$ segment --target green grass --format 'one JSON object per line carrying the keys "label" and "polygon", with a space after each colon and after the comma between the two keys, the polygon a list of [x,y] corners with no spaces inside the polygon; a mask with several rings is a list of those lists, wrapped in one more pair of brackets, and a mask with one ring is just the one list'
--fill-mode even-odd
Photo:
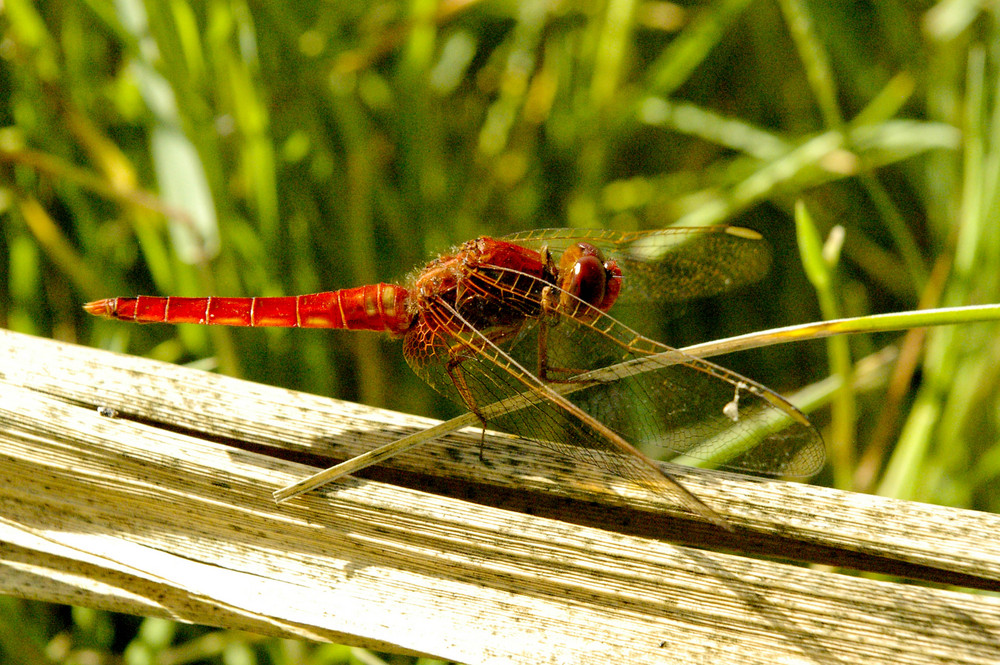
{"label": "green grass", "polygon": [[[1000,57],[996,14],[964,1],[931,4],[721,0],[687,6],[618,0],[601,3],[358,3],[32,2],[7,0],[0,13],[0,325],[14,330],[180,362],[200,362],[254,380],[426,415],[457,414],[407,369],[398,343],[372,335],[308,330],[257,330],[131,325],[86,319],[81,303],[118,294],[281,295],[398,279],[439,252],[472,237],[546,226],[635,228],[730,223],[757,228],[775,245],[775,268],[762,284],[676,312],[664,312],[655,336],[675,346],[835,315],[861,315],[927,307],[999,302]],[[997,511],[1000,336],[992,323],[960,326],[782,346],[725,358],[723,363],[787,394],[833,375],[848,379],[858,359],[889,344],[901,348],[893,388],[840,389],[814,417],[830,447],[828,470],[816,481],[911,499]],[[7,600],[1,615],[0,652],[25,654],[22,662],[77,662],[82,649],[135,662],[165,662],[140,642],[150,623]],[[194,643],[192,661],[341,663],[321,649],[175,627],[163,649]],[[815,250],[836,224],[846,233],[841,250],[808,280],[797,247],[794,204],[801,199],[813,220]]]}

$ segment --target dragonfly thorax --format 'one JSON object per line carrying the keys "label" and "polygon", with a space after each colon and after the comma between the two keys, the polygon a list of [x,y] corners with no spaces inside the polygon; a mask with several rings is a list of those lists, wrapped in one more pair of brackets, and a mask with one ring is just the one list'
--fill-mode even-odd
{"label": "dragonfly thorax", "polygon": [[411,292],[414,312],[451,328],[471,327],[481,331],[516,328],[527,320],[542,315],[542,291],[556,285],[556,267],[547,257],[546,253],[490,238],[480,238],[464,244],[452,254],[443,256],[427,265],[415,280]]}

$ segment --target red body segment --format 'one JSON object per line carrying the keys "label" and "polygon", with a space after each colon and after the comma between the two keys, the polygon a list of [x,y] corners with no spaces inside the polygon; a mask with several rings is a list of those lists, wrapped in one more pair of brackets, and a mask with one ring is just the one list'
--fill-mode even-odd
{"label": "red body segment", "polygon": [[186,323],[237,326],[325,328],[382,331],[401,334],[409,329],[413,317],[407,308],[409,295],[406,289],[395,285],[381,283],[350,289],[297,296],[244,298],[224,297],[195,298],[139,296],[135,298],[114,298],[89,303],[84,307],[89,313],[108,318],[144,323]]}
{"label": "red body segment", "polygon": [[536,250],[512,243],[488,237],[482,237],[474,241],[477,251],[478,263],[485,266],[501,266],[507,269],[525,273],[540,278],[544,276],[544,272],[547,267],[540,253]]}

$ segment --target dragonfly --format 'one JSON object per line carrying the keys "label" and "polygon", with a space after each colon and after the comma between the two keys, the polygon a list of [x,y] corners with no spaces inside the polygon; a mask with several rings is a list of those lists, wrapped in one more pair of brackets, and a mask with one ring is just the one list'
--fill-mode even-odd
{"label": "dragonfly", "polygon": [[471,240],[431,261],[401,284],[381,283],[305,295],[277,297],[116,297],[84,304],[89,314],[127,321],[243,326],[268,326],[382,331],[401,338],[406,361],[426,383],[475,415],[482,426],[534,440],[576,461],[597,466],[660,495],[672,494],[690,511],[728,530],[728,523],[643,449],[713,461],[720,468],[761,475],[809,477],[826,461],[823,440],[805,415],[785,398],[757,382],[707,360],[690,356],[637,332],[610,314],[611,309],[679,302],[718,294],[761,278],[770,267],[770,248],[759,233],[735,225],[628,232],[607,230],[545,229]]}

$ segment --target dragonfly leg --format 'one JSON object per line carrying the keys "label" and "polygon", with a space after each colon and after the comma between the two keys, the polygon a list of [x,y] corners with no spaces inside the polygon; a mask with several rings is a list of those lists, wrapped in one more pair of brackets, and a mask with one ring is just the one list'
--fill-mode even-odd
{"label": "dragonfly leg", "polygon": [[550,317],[556,314],[557,301],[553,300],[553,291],[551,287],[546,287],[542,289],[541,304],[542,311],[538,323],[537,376],[545,383],[562,382],[571,382],[566,380],[552,378],[549,374],[564,373],[580,373],[570,369],[549,367],[548,358],[548,334]]}
{"label": "dragonfly leg", "polygon": [[546,314],[549,310],[550,292],[550,288],[546,287],[543,291],[542,301],[543,311],[543,316],[539,318],[538,329],[538,349],[537,376],[544,382],[549,382],[548,375],[547,345],[548,333],[548,327]]}
{"label": "dragonfly leg", "polygon": [[465,376],[461,369],[462,360],[457,359],[453,359],[446,364],[445,368],[461,398],[470,412],[474,414],[482,426],[480,443],[479,456],[481,463],[487,464],[484,454],[485,436],[487,421],[480,411],[476,401],[465,379]]}
{"label": "dragonfly leg", "polygon": [[[553,367],[549,365],[548,356],[548,330],[551,325],[550,318],[558,322],[555,306],[559,303],[553,300],[551,287],[545,287],[542,292],[541,302],[542,306],[542,315],[538,321],[538,344],[537,375],[544,383],[573,383],[575,376],[584,372],[584,370],[571,368]],[[558,378],[560,374],[564,376]]]}

